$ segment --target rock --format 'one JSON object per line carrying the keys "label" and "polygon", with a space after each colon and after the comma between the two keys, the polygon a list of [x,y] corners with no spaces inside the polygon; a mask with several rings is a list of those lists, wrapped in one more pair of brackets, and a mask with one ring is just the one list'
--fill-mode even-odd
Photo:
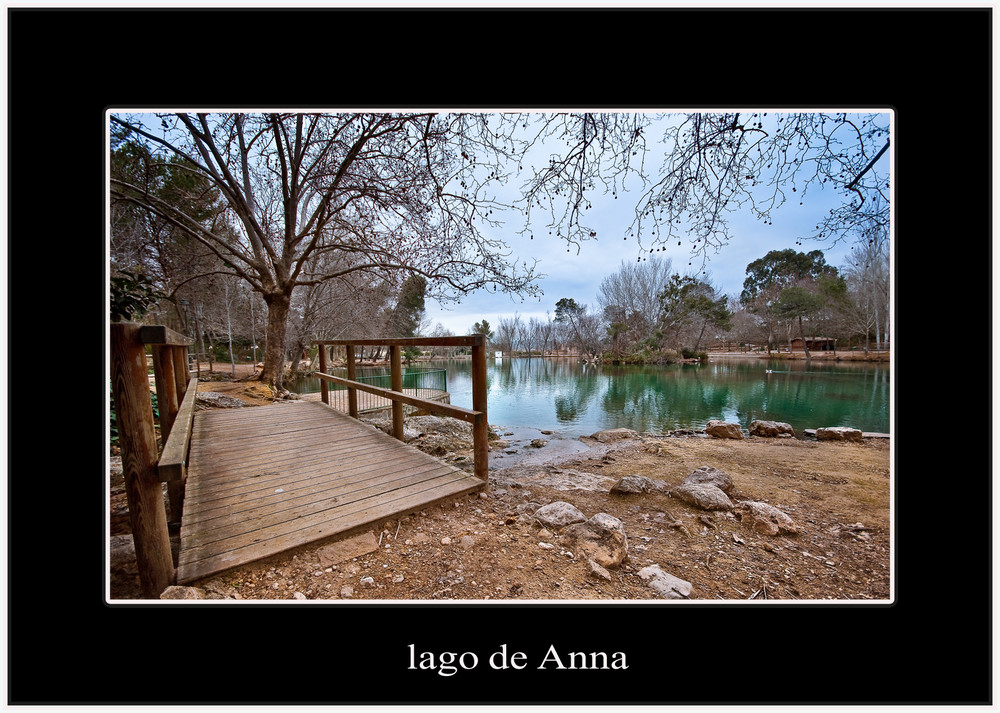
{"label": "rock", "polygon": [[605,513],[598,513],[587,521],[570,525],[562,533],[575,542],[575,547],[586,556],[605,568],[614,568],[619,566],[627,556],[628,548],[627,538],[623,523],[619,519]]}
{"label": "rock", "polygon": [[138,574],[138,569],[133,538],[131,534],[110,536],[110,570],[123,572],[127,574]]}
{"label": "rock", "polygon": [[246,406],[245,402],[237,398],[232,397],[216,392],[197,392],[196,397],[196,405],[202,408],[241,408]]}
{"label": "rock", "polygon": [[794,436],[794,431],[790,424],[782,422],[754,420],[749,424],[749,432],[751,436],[767,437]]}
{"label": "rock", "polygon": [[609,582],[613,580],[610,572],[592,559],[588,559],[587,562],[589,575]]}
{"label": "rock", "polygon": [[297,600],[306,600],[307,598],[305,595],[300,592],[295,591],[293,595],[293,598]]}
{"label": "rock", "polygon": [[585,522],[587,518],[580,510],[571,504],[563,501],[556,501],[540,508],[533,513],[536,520],[546,527],[550,526],[558,528],[575,523]]}
{"label": "rock", "polygon": [[664,492],[669,489],[664,483],[640,475],[634,474],[623,477],[612,486],[610,490],[610,494],[620,495],[641,494],[653,492]]}
{"label": "rock", "polygon": [[530,444],[530,447],[537,448],[541,448],[547,445],[549,441],[542,439],[533,439]]}
{"label": "rock", "polygon": [[703,466],[698,468],[685,478],[682,484],[702,484],[713,485],[728,495],[732,491],[733,485],[731,477],[725,472],[713,467],[707,466]]}
{"label": "rock", "polygon": [[207,592],[203,589],[194,587],[180,586],[175,585],[167,587],[161,594],[159,598],[165,600],[198,600],[207,598]]}
{"label": "rock", "polygon": [[475,543],[474,538],[469,535],[465,535],[460,538],[459,544],[463,547],[467,549],[473,547]]}
{"label": "rock", "polygon": [[816,430],[816,436],[817,440],[828,440],[858,442],[863,442],[863,432],[858,429],[846,427],[830,427],[828,428],[820,428]]}
{"label": "rock", "polygon": [[671,496],[676,497],[694,506],[708,510],[732,510],[735,506],[725,493],[717,486],[705,483],[683,483],[670,491]]}
{"label": "rock", "polygon": [[340,540],[324,546],[316,551],[319,563],[323,567],[337,564],[362,555],[377,551],[379,547],[377,539],[373,532],[369,531],[360,535]]}
{"label": "rock", "polygon": [[742,524],[749,529],[763,535],[774,536],[781,534],[797,534],[798,526],[787,514],[775,507],[763,502],[745,501],[740,504],[742,509],[741,518]]}
{"label": "rock", "polygon": [[642,569],[636,574],[645,581],[665,599],[684,599],[689,598],[692,590],[692,584],[662,570],[659,565],[651,565]]}
{"label": "rock", "polygon": [[719,420],[710,420],[706,425],[705,431],[709,435],[716,438],[743,439],[743,433],[740,425],[736,423],[730,423]]}
{"label": "rock", "polygon": [[452,544],[452,541],[450,537],[445,537],[441,539],[440,543],[445,546],[448,546]]}
{"label": "rock", "polygon": [[554,432],[551,430],[542,430],[539,432],[543,435],[552,435]]}
{"label": "rock", "polygon": [[639,434],[633,430],[625,428],[612,429],[599,431],[591,435],[590,437],[602,443],[608,443],[619,440],[631,438],[637,438]]}
{"label": "rock", "polygon": [[542,485],[556,490],[565,491],[580,490],[598,492],[607,492],[609,487],[615,483],[613,479],[606,476],[568,469],[548,467],[535,472],[520,476],[522,484]]}
{"label": "rock", "polygon": [[360,579],[360,583],[366,587],[374,586],[374,580],[372,576],[367,576]]}
{"label": "rock", "polygon": [[353,586],[342,586],[340,593],[341,598],[349,598],[353,597],[354,591]]}

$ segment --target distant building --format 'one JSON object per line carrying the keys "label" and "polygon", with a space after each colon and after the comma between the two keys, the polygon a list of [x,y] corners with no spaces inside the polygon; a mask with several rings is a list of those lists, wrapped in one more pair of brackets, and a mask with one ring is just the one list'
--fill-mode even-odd
{"label": "distant building", "polygon": [[[816,337],[810,337],[805,340],[805,346],[808,346],[809,351],[835,351],[836,338]],[[791,341],[791,351],[804,352],[805,350],[802,338],[793,338]]]}

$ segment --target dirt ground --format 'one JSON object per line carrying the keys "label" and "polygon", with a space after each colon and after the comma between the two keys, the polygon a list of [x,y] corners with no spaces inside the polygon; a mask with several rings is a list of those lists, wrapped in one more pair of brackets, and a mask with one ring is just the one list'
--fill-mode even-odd
{"label": "dirt ground", "polygon": [[[891,598],[890,440],[868,439],[861,443],[751,437],[736,441],[696,435],[644,435],[606,444],[583,438],[567,451],[554,441],[534,450],[525,442],[497,442],[491,452],[491,482],[488,492],[459,497],[341,539],[341,552],[326,541],[230,570],[192,584],[204,598],[234,600],[534,600],[630,601],[662,598],[638,573],[651,564],[691,584],[690,600],[804,600],[883,601]],[[532,515],[540,506],[557,501],[569,502],[589,517],[603,512],[623,521],[629,552],[621,565],[595,571],[560,528],[543,528]],[[734,511],[702,510],[664,492],[623,495],[608,492],[622,476],[638,474],[674,486],[702,465],[717,468],[732,476]],[[740,502],[762,502],[777,507],[795,521],[797,534],[762,535],[742,520]],[[220,391],[254,405],[269,402],[267,391],[254,381],[202,383],[200,389]],[[134,566],[112,564],[110,587],[112,599],[140,598]],[[110,512],[112,537],[130,532],[123,486],[112,477]],[[471,452],[459,449],[440,457],[456,465],[471,468]],[[520,463],[515,452],[532,454]]]}

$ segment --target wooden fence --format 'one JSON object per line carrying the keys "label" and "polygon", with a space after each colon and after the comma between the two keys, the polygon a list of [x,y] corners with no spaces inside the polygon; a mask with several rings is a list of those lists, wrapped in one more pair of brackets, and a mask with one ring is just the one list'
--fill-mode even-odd
{"label": "wooden fence", "polygon": [[[167,481],[170,506],[170,522],[180,523],[185,471],[184,467],[192,422],[197,379],[189,378],[188,349],[194,341],[162,326],[143,326],[133,323],[112,323],[110,327],[111,386],[117,421],[126,494],[141,586],[145,597],[157,598],[164,589],[175,582],[176,574],[170,544],[167,515],[161,483]],[[146,345],[151,345],[163,451],[162,458],[158,450],[146,362]]]}
{"label": "wooden fence", "polygon": [[[324,403],[330,404],[328,382],[343,385],[348,389],[348,409],[351,417],[358,418],[357,391],[363,391],[392,400],[393,436],[403,441],[403,405],[407,404],[431,412],[459,419],[471,424],[473,433],[474,474],[488,484],[488,431],[485,341],[483,335],[429,338],[361,339],[327,340],[315,342],[319,347],[320,370],[313,374],[321,380],[321,397]],[[435,347],[472,347],[473,385],[473,403],[470,409],[402,394],[402,350],[408,347]],[[388,346],[390,355],[391,390],[356,381],[355,349],[359,346]],[[330,346],[346,346],[346,359],[347,379],[326,374],[328,363],[326,349]]]}

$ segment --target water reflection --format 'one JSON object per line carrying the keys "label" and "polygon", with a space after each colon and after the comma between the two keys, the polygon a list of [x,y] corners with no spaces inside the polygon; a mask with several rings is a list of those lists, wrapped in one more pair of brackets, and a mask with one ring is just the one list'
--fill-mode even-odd
{"label": "water reflection", "polygon": [[[707,420],[720,419],[739,422],[746,430],[754,419],[785,421],[799,433],[806,428],[849,426],[875,432],[889,432],[890,379],[888,366],[874,363],[782,361],[778,362],[755,359],[720,359],[704,365],[626,366],[598,366],[582,364],[572,359],[543,359],[487,360],[488,417],[491,424],[552,429],[566,436],[585,435],[601,429],[622,427],[657,432],[682,428],[703,428]],[[447,369],[451,403],[471,408],[471,361],[458,359],[434,361],[427,365]]]}

